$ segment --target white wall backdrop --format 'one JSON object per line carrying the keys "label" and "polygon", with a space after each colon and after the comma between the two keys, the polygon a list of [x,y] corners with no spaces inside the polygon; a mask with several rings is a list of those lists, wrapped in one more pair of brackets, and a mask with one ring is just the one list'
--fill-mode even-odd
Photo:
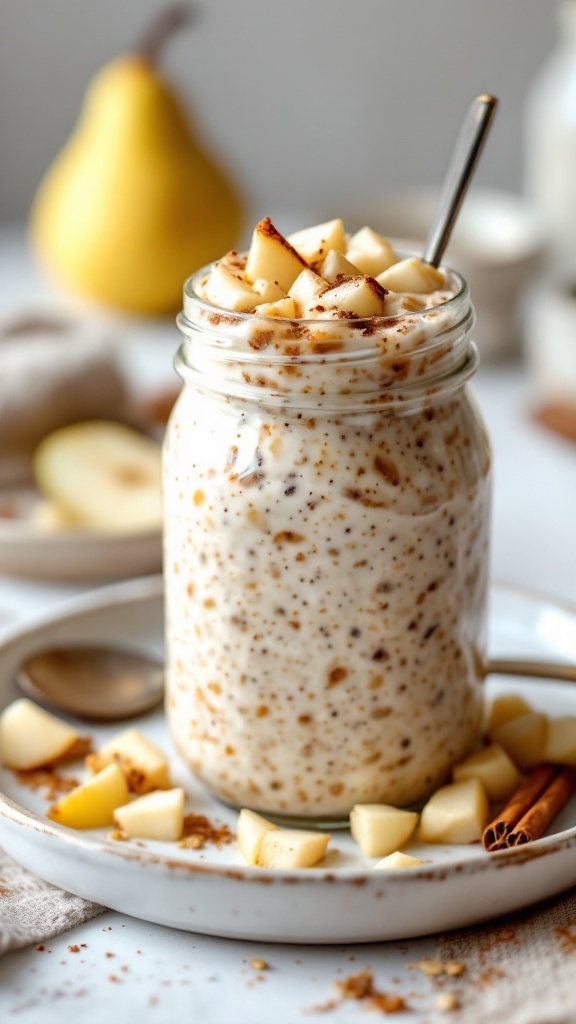
{"label": "white wall backdrop", "polygon": [[[334,210],[358,193],[376,194],[390,185],[439,183],[445,169],[447,154],[466,104],[477,92],[490,91],[501,97],[501,108],[478,177],[479,183],[514,189],[521,187],[522,143],[522,107],[527,87],[554,42],[556,0],[220,0],[205,0],[203,17],[195,30],[186,30],[168,46],[163,66],[192,106],[199,132],[235,173],[258,213],[271,209]],[[101,65],[136,41],[150,16],[164,5],[155,0],[0,0],[0,222],[23,220],[40,175],[73,128],[86,82]]]}

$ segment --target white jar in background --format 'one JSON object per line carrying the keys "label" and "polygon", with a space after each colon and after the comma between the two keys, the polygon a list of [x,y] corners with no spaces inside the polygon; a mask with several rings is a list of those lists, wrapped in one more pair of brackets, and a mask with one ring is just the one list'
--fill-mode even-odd
{"label": "white jar in background", "polygon": [[525,111],[525,191],[541,213],[549,233],[552,262],[558,266],[576,265],[576,0],[564,0],[558,11],[560,31],[556,47],[539,72],[528,94]]}

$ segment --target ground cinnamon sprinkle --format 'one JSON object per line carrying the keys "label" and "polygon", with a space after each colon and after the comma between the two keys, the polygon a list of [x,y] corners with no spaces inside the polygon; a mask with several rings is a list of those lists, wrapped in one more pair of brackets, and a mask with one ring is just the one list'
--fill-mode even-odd
{"label": "ground cinnamon sprinkle", "polygon": [[80,952],[80,947],[76,944],[72,944],[74,945],[68,945],[68,951],[72,953],[76,953]]}
{"label": "ground cinnamon sprinkle", "polygon": [[325,1012],[329,1010],[336,1009],[341,1001],[352,999],[363,1002],[367,1009],[379,1010],[384,1014],[391,1014],[408,1010],[409,1008],[403,996],[380,992],[375,988],[373,975],[371,969],[367,968],[334,983],[339,995],[339,999],[334,999],[318,1006],[312,1007],[310,1012]]}
{"label": "ground cinnamon sprinkle", "polygon": [[59,795],[69,793],[79,785],[79,781],[72,777],[62,775],[54,769],[39,768],[26,771],[19,770],[14,772],[17,783],[35,791],[45,789],[44,797],[48,800],[53,800]]}
{"label": "ground cinnamon sprinkle", "polygon": [[567,955],[576,953],[576,933],[572,929],[576,925],[571,925],[567,927],[559,927],[555,928],[555,932],[561,952]]}
{"label": "ground cinnamon sprinkle", "polygon": [[207,843],[220,847],[231,843],[235,840],[235,836],[227,825],[213,825],[206,817],[201,815],[190,814],[185,816],[183,836],[178,845],[183,848],[199,849]]}

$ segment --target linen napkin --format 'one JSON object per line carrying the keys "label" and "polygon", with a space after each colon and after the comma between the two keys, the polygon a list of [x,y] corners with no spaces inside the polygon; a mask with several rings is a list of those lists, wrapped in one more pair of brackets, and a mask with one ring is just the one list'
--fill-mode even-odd
{"label": "linen napkin", "polygon": [[541,905],[495,922],[438,937],[437,956],[442,961],[454,960],[466,965],[466,972],[461,978],[451,978],[449,987],[442,982],[443,990],[457,991],[462,1009],[448,1014],[452,1024],[501,1024],[503,1019],[509,1024],[573,1024],[576,1020],[576,893],[573,889],[570,894],[552,899]]}
{"label": "linen napkin", "polygon": [[128,392],[115,352],[114,340],[99,321],[71,317],[62,313],[22,311],[0,321],[0,486],[18,484],[30,476],[30,458],[37,443],[49,432],[75,420],[98,418],[124,419],[127,413]]}
{"label": "linen napkin", "polygon": [[26,946],[43,942],[105,912],[105,908],[64,891],[36,877],[17,864],[0,849],[0,954]]}

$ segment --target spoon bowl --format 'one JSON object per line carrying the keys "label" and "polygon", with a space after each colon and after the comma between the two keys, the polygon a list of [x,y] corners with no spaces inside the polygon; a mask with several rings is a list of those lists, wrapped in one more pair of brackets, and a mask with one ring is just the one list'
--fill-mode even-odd
{"label": "spoon bowl", "polygon": [[17,684],[27,695],[46,707],[89,721],[116,721],[140,715],[150,710],[162,701],[164,692],[164,666],[158,661],[139,652],[96,646],[76,646],[72,647],[57,647],[36,653],[20,665],[16,674]]}

